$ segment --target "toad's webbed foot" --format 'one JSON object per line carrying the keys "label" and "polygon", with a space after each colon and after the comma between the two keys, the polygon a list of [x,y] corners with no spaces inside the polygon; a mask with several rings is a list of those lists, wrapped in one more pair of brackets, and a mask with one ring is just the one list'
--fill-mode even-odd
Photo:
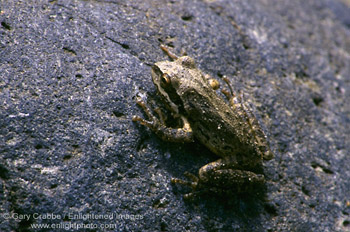
{"label": "toad's webbed foot", "polygon": [[157,134],[161,138],[166,141],[177,142],[191,142],[193,138],[193,133],[186,119],[182,116],[181,119],[183,124],[183,128],[170,128],[165,125],[165,118],[160,108],[153,109],[158,115],[159,119],[155,116],[153,114],[149,106],[147,106],[145,102],[139,99],[135,102],[143,109],[148,118],[148,120],[142,118],[138,116],[133,116],[132,121],[137,122],[149,128]]}

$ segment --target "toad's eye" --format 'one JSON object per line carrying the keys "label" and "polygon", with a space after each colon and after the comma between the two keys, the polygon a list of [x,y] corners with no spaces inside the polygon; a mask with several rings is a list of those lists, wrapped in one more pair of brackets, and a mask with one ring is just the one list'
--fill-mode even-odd
{"label": "toad's eye", "polygon": [[167,86],[169,85],[171,81],[170,76],[166,73],[164,73],[161,77],[161,85],[163,86]]}

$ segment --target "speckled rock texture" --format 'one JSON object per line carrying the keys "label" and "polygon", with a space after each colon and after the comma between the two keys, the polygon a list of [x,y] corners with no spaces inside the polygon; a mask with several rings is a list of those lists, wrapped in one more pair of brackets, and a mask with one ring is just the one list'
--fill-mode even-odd
{"label": "speckled rock texture", "polygon": [[[226,0],[178,1],[137,0],[133,1],[105,0],[95,1],[59,0],[0,0],[0,231],[332,231],[350,231],[350,4],[349,0],[239,1]],[[218,158],[199,143],[177,144],[163,142],[153,132],[131,121],[133,115],[143,115],[142,110],[135,104],[136,96],[142,96],[149,101],[158,99],[150,74],[150,67],[155,62],[168,59],[158,46],[165,43],[177,54],[185,52],[195,59],[201,70],[219,79],[226,74],[237,92],[241,91],[261,123],[276,157],[265,163],[263,168],[267,180],[264,198],[252,194],[238,195],[223,199],[216,196],[204,196],[188,202],[181,197],[190,189],[170,184],[171,177],[183,178],[183,171],[196,173],[201,166]]]}

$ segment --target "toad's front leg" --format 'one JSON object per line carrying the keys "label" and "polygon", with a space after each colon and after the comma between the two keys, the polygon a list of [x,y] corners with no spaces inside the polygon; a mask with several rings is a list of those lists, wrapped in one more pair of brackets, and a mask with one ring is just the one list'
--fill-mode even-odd
{"label": "toad's front leg", "polygon": [[184,173],[191,181],[187,181],[175,178],[172,178],[172,183],[176,183],[186,185],[192,188],[192,192],[184,195],[184,199],[190,199],[197,195],[207,192],[216,193],[227,193],[234,192],[238,193],[243,192],[252,192],[256,186],[262,186],[265,182],[264,176],[260,174],[256,174],[250,171],[236,169],[234,168],[238,166],[232,158],[223,158],[208,164],[202,167],[199,171],[199,175],[197,178],[194,174]]}
{"label": "toad's front leg", "polygon": [[152,112],[146,104],[146,103],[141,100],[137,100],[137,104],[143,109],[150,121],[144,119],[138,116],[133,116],[132,121],[137,122],[149,128],[157,134],[161,138],[166,141],[175,142],[191,142],[193,139],[193,133],[189,123],[183,116],[181,116],[182,124],[183,124],[182,128],[170,128],[165,125],[165,120],[163,114],[159,108],[153,110],[158,114],[159,118],[155,117]]}

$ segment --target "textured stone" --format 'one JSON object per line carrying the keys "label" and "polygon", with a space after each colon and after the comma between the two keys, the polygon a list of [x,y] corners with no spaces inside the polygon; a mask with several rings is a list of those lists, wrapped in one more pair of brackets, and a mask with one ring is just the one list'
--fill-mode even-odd
{"label": "textured stone", "polygon": [[[350,96],[350,1],[311,0],[307,1],[208,1],[134,1],[2,0],[0,7],[0,218],[0,231],[38,231],[30,227],[37,223],[93,223],[97,225],[114,224],[116,231],[350,231],[350,105],[348,100]],[[197,168],[217,158],[199,144],[168,144],[158,139],[152,132],[131,122],[132,115],[142,113],[135,103],[135,96],[142,95],[157,99],[150,75],[150,67],[154,62],[167,59],[159,48],[160,43],[172,46],[177,55],[184,51],[194,58],[202,70],[218,78],[227,75],[237,91],[242,91],[263,124],[276,158],[265,163],[264,171],[267,179],[265,200],[248,196],[234,196],[230,199],[221,200],[211,196],[186,203],[181,197],[186,191],[170,184],[170,177],[181,177],[184,171],[196,172]],[[68,213],[75,215],[100,215],[117,214],[119,218],[98,220],[70,219]],[[42,219],[49,215],[62,215],[62,219]],[[31,215],[31,219],[16,219],[16,215]],[[34,218],[34,214],[43,216]]]}

